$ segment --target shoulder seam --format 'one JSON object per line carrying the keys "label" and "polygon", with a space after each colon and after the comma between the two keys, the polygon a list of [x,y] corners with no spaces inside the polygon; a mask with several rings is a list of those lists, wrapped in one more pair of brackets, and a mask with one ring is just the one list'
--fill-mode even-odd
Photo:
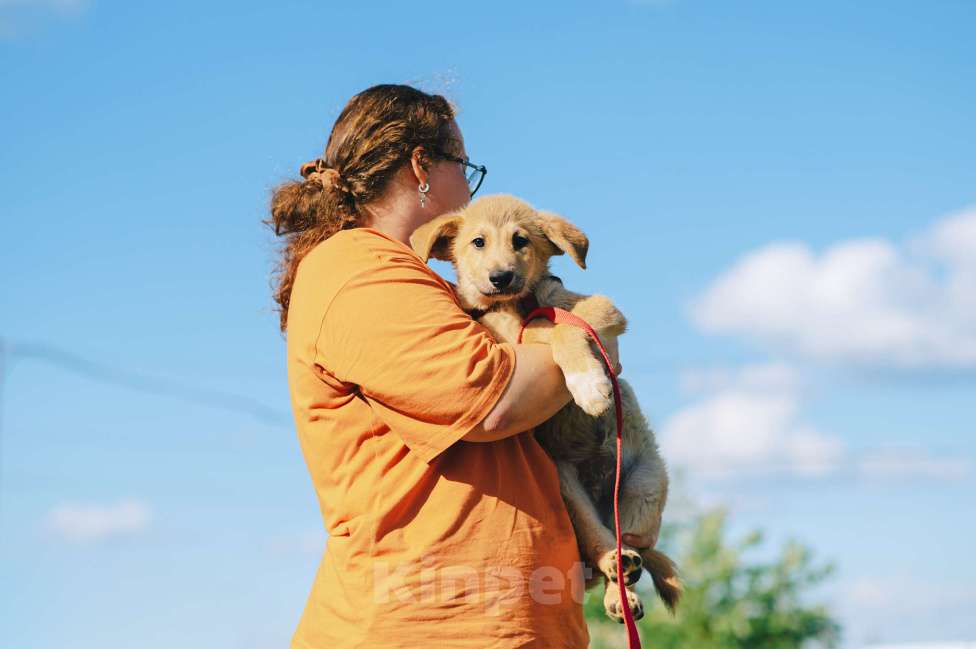
{"label": "shoulder seam", "polygon": [[333,303],[338,296],[348,283],[362,275],[366,271],[360,271],[350,276],[334,293],[325,307],[323,312],[313,345],[314,354],[313,358],[313,362],[318,362],[320,352],[319,349],[319,342],[326,317]]}
{"label": "shoulder seam", "polygon": [[[399,257],[385,258],[370,246],[366,246],[361,249],[383,266],[391,261],[401,260],[406,262],[420,270],[433,280],[443,283],[454,300],[460,306],[456,295],[449,282],[441,277],[435,272],[417,256],[404,255]],[[335,300],[350,282],[371,271],[371,269],[358,271],[345,280],[342,284],[333,294],[323,312],[313,345],[314,353],[313,361],[318,362],[320,352],[319,344],[323,329],[325,320]],[[356,233],[357,228],[346,230],[351,233]]]}
{"label": "shoulder seam", "polygon": [[[339,287],[333,294],[323,311],[313,344],[314,355],[313,356],[313,362],[318,362],[320,352],[319,349],[319,343],[324,325],[325,320],[334,301],[346,286],[350,282],[368,271],[361,270],[354,273],[342,283]],[[370,248],[366,247],[361,251],[368,252],[369,256],[381,262],[382,261],[376,253]],[[354,236],[359,234],[356,228],[345,230],[340,230],[336,235],[347,232]]]}

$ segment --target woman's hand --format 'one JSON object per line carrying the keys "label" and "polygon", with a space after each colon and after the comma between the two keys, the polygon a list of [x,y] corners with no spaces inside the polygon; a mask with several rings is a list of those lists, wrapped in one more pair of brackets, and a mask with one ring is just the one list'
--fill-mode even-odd
{"label": "woman's hand", "polygon": [[614,366],[614,374],[618,376],[622,373],[622,366],[619,361],[619,355],[618,340],[617,336],[606,336],[600,335],[601,342],[606,350],[608,355]]}
{"label": "woman's hand", "polygon": [[622,536],[622,542],[640,551],[648,549],[654,546],[657,539],[651,534],[643,535],[624,533]]}

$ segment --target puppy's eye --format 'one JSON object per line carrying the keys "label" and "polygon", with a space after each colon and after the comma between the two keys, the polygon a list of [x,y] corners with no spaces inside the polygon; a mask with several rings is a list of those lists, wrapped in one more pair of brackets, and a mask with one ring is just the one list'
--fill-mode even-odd
{"label": "puppy's eye", "polygon": [[484,238],[480,237],[476,237],[472,242],[474,246],[478,248],[482,248],[485,246],[485,242]]}
{"label": "puppy's eye", "polygon": [[522,248],[529,243],[529,240],[525,237],[519,234],[515,234],[513,237],[512,244],[514,249],[518,250]]}

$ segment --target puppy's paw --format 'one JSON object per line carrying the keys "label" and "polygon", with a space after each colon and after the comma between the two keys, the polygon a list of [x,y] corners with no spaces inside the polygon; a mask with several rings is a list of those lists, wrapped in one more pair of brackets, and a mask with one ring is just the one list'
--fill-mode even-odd
{"label": "puppy's paw", "polygon": [[[625,585],[630,586],[638,581],[642,573],[643,563],[640,554],[636,551],[632,549],[624,547],[621,557]],[[617,571],[617,553],[615,548],[602,556],[598,562],[598,566],[603,574],[607,576],[615,584],[618,578]]]}
{"label": "puppy's paw", "polygon": [[624,623],[624,605],[629,608],[635,620],[640,620],[644,614],[643,604],[637,594],[630,590],[626,590],[627,602],[622,604],[619,593],[619,588],[616,584],[608,583],[604,598],[605,610],[608,617],[620,623]]}
{"label": "puppy's paw", "polygon": [[587,414],[595,417],[603,414],[613,405],[612,384],[602,367],[595,370],[576,373],[569,373],[565,375],[566,385],[573,397],[575,403]]}

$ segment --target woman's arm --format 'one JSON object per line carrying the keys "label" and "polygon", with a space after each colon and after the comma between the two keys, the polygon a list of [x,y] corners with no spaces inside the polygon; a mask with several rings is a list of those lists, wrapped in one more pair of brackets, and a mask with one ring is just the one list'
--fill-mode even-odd
{"label": "woman's arm", "polygon": [[459,439],[490,441],[529,430],[551,416],[570,399],[561,370],[552,359],[549,345],[497,343],[488,331],[462,310],[453,294],[431,270],[414,257],[404,259],[399,249],[386,251],[372,238],[358,242],[373,246],[382,263],[354,273],[330,299],[323,314],[315,319],[321,323],[315,342],[315,363],[341,383],[356,387],[379,419],[404,440],[406,445],[428,463]]}
{"label": "woman's arm", "polygon": [[505,438],[528,430],[548,419],[571,400],[571,395],[567,389],[562,371],[553,360],[550,346],[542,344],[519,344],[514,346],[516,355],[515,368],[505,390],[483,420],[460,439],[471,442],[490,442]]}
{"label": "woman's arm", "polygon": [[[542,344],[515,344],[516,365],[508,385],[493,408],[482,421],[461,439],[471,442],[487,442],[499,440],[528,430],[544,422],[570,401],[572,397],[565,385],[564,376],[559,366],[553,361],[550,346]],[[615,373],[619,375],[622,369],[618,361],[618,351],[616,337],[606,339],[607,351],[615,365]]]}

